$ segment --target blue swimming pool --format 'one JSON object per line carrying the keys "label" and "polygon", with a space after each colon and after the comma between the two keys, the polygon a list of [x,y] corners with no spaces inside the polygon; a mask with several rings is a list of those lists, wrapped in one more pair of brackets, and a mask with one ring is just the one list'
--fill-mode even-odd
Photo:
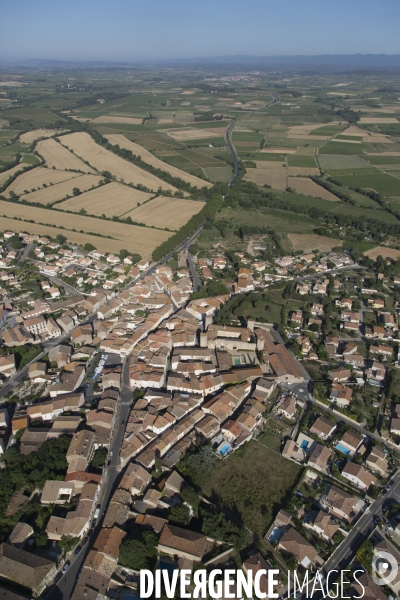
{"label": "blue swimming pool", "polygon": [[176,569],[176,565],[173,563],[168,562],[164,561],[159,561],[158,566],[157,568],[161,570],[166,570],[170,573],[171,573]]}
{"label": "blue swimming pool", "polygon": [[350,450],[349,450],[343,446],[342,446],[339,442],[336,447],[339,451],[347,455],[351,454],[350,453]]}
{"label": "blue swimming pool", "polygon": [[269,536],[269,540],[274,543],[275,542],[277,542],[281,536],[281,532],[280,528],[276,527],[275,527]]}
{"label": "blue swimming pool", "polygon": [[308,448],[309,444],[310,443],[306,440],[303,440],[301,444],[301,449],[306,450]]}
{"label": "blue swimming pool", "polygon": [[219,450],[219,454],[222,456],[224,456],[231,448],[231,447],[229,443],[225,443]]}

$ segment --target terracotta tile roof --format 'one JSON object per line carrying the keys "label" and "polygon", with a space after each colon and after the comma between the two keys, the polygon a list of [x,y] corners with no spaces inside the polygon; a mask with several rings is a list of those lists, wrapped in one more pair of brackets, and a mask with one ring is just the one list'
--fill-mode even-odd
{"label": "terracotta tile roof", "polygon": [[174,554],[181,552],[192,555],[198,559],[201,560],[205,552],[207,542],[207,538],[204,534],[200,534],[195,532],[171,525],[165,523],[159,539],[159,544],[175,551]]}

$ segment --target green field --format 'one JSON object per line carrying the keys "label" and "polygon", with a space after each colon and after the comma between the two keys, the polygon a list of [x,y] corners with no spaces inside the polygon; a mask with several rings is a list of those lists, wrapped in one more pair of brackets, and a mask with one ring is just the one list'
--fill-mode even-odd
{"label": "green field", "polygon": [[288,165],[291,167],[301,167],[316,168],[317,166],[313,157],[312,156],[300,155],[289,155],[287,161],[288,159]]}
{"label": "green field", "polygon": [[369,162],[374,165],[381,165],[400,164],[400,156],[368,156],[364,158]]}
{"label": "green field", "polygon": [[369,164],[359,157],[351,155],[347,156],[330,154],[328,155],[320,155],[318,159],[322,169],[326,170],[339,169],[363,169],[368,168]]}
{"label": "green field", "polygon": [[359,187],[365,189],[372,189],[386,196],[400,196],[400,180],[387,174],[378,174],[374,175],[365,175],[341,176],[336,178],[346,186],[355,187]]}
{"label": "green field", "polygon": [[27,163],[31,165],[39,164],[40,162],[40,160],[33,154],[27,154],[23,156],[21,162],[23,163]]}
{"label": "green field", "polygon": [[355,144],[335,142],[328,142],[319,148],[319,154],[352,155],[361,155],[365,154],[363,144]]}
{"label": "green field", "polygon": [[342,131],[346,127],[343,125],[337,125],[331,124],[333,125],[329,125],[318,128],[311,131],[309,135],[314,135],[333,136],[337,134]]}

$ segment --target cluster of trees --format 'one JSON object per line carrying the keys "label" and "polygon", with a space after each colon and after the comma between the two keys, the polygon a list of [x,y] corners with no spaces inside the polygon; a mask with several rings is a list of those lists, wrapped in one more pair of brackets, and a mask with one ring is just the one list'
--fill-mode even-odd
{"label": "cluster of trees", "polygon": [[222,281],[212,279],[208,284],[201,287],[199,291],[192,294],[190,299],[198,299],[212,297],[221,295],[225,295],[231,293],[227,286],[226,287]]}
{"label": "cluster of trees", "polygon": [[[6,517],[5,512],[12,496],[18,490],[25,489],[28,495],[38,488],[43,488],[45,481],[63,478],[68,466],[65,457],[71,440],[69,436],[61,436],[57,438],[48,440],[36,451],[26,456],[20,454],[16,448],[12,447],[5,452],[4,459],[7,468],[0,470],[0,540],[3,541],[8,535],[13,526],[25,512],[30,513],[34,509],[36,514],[43,516],[44,512],[35,509],[35,503],[30,503],[20,509],[22,510],[11,517]],[[42,518],[39,524],[46,520]],[[51,515],[46,513],[47,518]]]}
{"label": "cluster of trees", "polygon": [[155,533],[140,527],[137,537],[128,536],[123,542],[120,547],[118,561],[121,565],[136,570],[154,568],[157,556],[157,549],[158,539]]}
{"label": "cluster of trees", "polygon": [[215,319],[216,323],[223,325],[228,325],[232,319],[236,319],[241,317],[246,319],[255,317],[260,321],[268,321],[267,312],[272,301],[272,300],[268,292],[253,292],[249,293],[238,294],[229,299],[229,300],[219,311]]}

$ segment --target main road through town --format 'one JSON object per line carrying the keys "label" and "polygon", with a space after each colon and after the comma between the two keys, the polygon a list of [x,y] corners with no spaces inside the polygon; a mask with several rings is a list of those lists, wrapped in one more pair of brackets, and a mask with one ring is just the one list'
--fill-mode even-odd
{"label": "main road through town", "polygon": [[110,448],[107,461],[103,471],[103,476],[98,503],[100,510],[100,514],[96,524],[85,545],[77,556],[70,559],[70,566],[66,572],[53,588],[48,596],[49,600],[69,600],[77,581],[79,572],[89,551],[98,535],[100,531],[105,512],[109,501],[113,493],[117,486],[117,479],[120,472],[118,467],[119,463],[119,455],[123,440],[126,422],[128,418],[132,402],[132,393],[129,387],[129,362],[130,358],[128,355],[123,364],[121,387],[110,443]]}

